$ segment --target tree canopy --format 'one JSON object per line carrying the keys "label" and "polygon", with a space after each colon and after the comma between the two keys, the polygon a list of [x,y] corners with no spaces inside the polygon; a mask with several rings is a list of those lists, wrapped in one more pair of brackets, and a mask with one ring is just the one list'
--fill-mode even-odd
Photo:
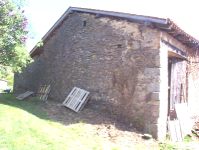
{"label": "tree canopy", "polygon": [[0,0],[0,72],[1,74],[1,70],[5,70],[5,67],[10,67],[14,72],[19,71],[24,67],[26,66],[29,61],[31,60],[27,51],[25,47],[25,43],[27,38],[27,33],[26,29],[27,23],[28,23],[26,18],[23,13],[24,13],[24,11],[20,9],[20,7],[14,4],[13,1],[9,0]]}

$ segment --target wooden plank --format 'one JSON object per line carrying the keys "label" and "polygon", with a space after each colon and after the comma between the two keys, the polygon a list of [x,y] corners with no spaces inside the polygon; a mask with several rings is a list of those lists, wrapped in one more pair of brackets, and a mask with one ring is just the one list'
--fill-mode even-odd
{"label": "wooden plank", "polygon": [[173,142],[178,142],[182,141],[183,137],[182,139],[182,134],[181,133],[179,120],[172,120],[168,119],[168,126],[170,137]]}
{"label": "wooden plank", "polygon": [[74,103],[73,108],[73,109],[77,110],[78,106],[81,104],[82,98],[85,92],[81,90],[79,92],[78,90],[78,95],[77,96],[78,102]]}
{"label": "wooden plank", "polygon": [[180,123],[180,127],[182,132],[182,137],[184,138],[186,135],[191,133],[192,126],[192,122],[189,114],[188,107],[187,103],[177,103],[179,104],[175,104],[175,108],[177,116],[178,119]]}
{"label": "wooden plank", "polygon": [[26,91],[26,92],[21,94],[16,97],[17,99],[22,100],[32,95],[34,92],[30,91]]}
{"label": "wooden plank", "polygon": [[171,140],[175,142],[177,141],[177,139],[175,127],[174,121],[170,121],[169,119],[168,123],[168,127]]}
{"label": "wooden plank", "polygon": [[76,90],[76,88],[73,88],[71,92],[70,92],[68,96],[63,103],[68,104],[71,100],[73,96],[71,96],[75,94],[74,93]]}
{"label": "wooden plank", "polygon": [[176,104],[181,102],[185,102],[186,100],[187,95],[186,94],[186,62],[180,59],[175,58],[171,59],[172,63],[171,68],[171,74],[170,91],[170,110],[174,109],[175,105]]}
{"label": "wooden plank", "polygon": [[87,96],[88,98],[89,93],[85,93],[85,94],[82,101],[81,102],[81,103],[78,107],[77,109],[80,111],[82,110],[86,103],[87,103],[88,99]]}
{"label": "wooden plank", "polygon": [[74,87],[66,98],[63,103],[63,105],[71,109],[76,112],[80,111],[81,110],[82,110],[86,103],[87,103],[88,99],[89,92],[85,90],[81,89],[77,87]]}
{"label": "wooden plank", "polygon": [[46,86],[42,99],[42,100],[46,101],[50,92],[50,88],[51,90],[50,85],[49,85],[47,86]]}

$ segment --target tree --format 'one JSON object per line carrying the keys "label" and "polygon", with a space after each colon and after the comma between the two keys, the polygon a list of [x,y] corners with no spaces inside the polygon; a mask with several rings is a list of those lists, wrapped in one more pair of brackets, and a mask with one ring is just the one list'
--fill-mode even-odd
{"label": "tree", "polygon": [[27,20],[19,6],[15,5],[12,0],[0,0],[0,74],[2,70],[6,71],[5,67],[9,67],[13,70],[11,71],[17,72],[27,65],[27,63],[31,60],[29,55],[26,49],[25,48],[25,42],[27,38],[27,33],[26,28],[27,24]]}

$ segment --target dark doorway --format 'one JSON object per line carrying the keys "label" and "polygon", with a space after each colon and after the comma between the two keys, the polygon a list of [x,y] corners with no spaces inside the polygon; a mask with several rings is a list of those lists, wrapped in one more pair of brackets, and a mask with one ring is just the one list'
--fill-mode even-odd
{"label": "dark doorway", "polygon": [[186,102],[186,61],[182,59],[174,57],[169,57],[168,62],[168,116],[170,112],[174,110],[174,106],[177,102],[178,103]]}

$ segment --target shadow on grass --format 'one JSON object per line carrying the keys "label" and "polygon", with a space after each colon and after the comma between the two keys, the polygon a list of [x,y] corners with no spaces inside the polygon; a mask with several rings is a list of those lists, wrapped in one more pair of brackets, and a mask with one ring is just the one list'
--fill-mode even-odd
{"label": "shadow on grass", "polygon": [[41,109],[44,104],[44,102],[43,102],[37,98],[35,96],[34,98],[32,97],[27,100],[20,100],[16,99],[16,98],[11,92],[10,94],[0,93],[0,104],[8,105],[14,107],[16,107],[26,111],[42,119],[46,119],[49,120],[49,118],[46,112]]}
{"label": "shadow on grass", "polygon": [[79,113],[76,113],[65,107],[61,106],[56,102],[52,101],[48,101],[48,103],[43,102],[37,98],[35,97],[30,98],[26,100],[17,100],[13,94],[1,94],[0,99],[0,104],[8,105],[11,106],[19,108],[28,112],[42,119],[49,120],[61,123],[61,124],[68,125],[78,123],[86,123],[96,125],[103,124],[109,128],[111,124],[112,125],[113,125],[120,130],[125,131],[131,131],[139,133],[135,128],[115,118],[115,116],[111,114],[104,111],[99,110],[94,107],[91,106],[91,104],[87,104],[87,106],[85,106],[84,110]]}

